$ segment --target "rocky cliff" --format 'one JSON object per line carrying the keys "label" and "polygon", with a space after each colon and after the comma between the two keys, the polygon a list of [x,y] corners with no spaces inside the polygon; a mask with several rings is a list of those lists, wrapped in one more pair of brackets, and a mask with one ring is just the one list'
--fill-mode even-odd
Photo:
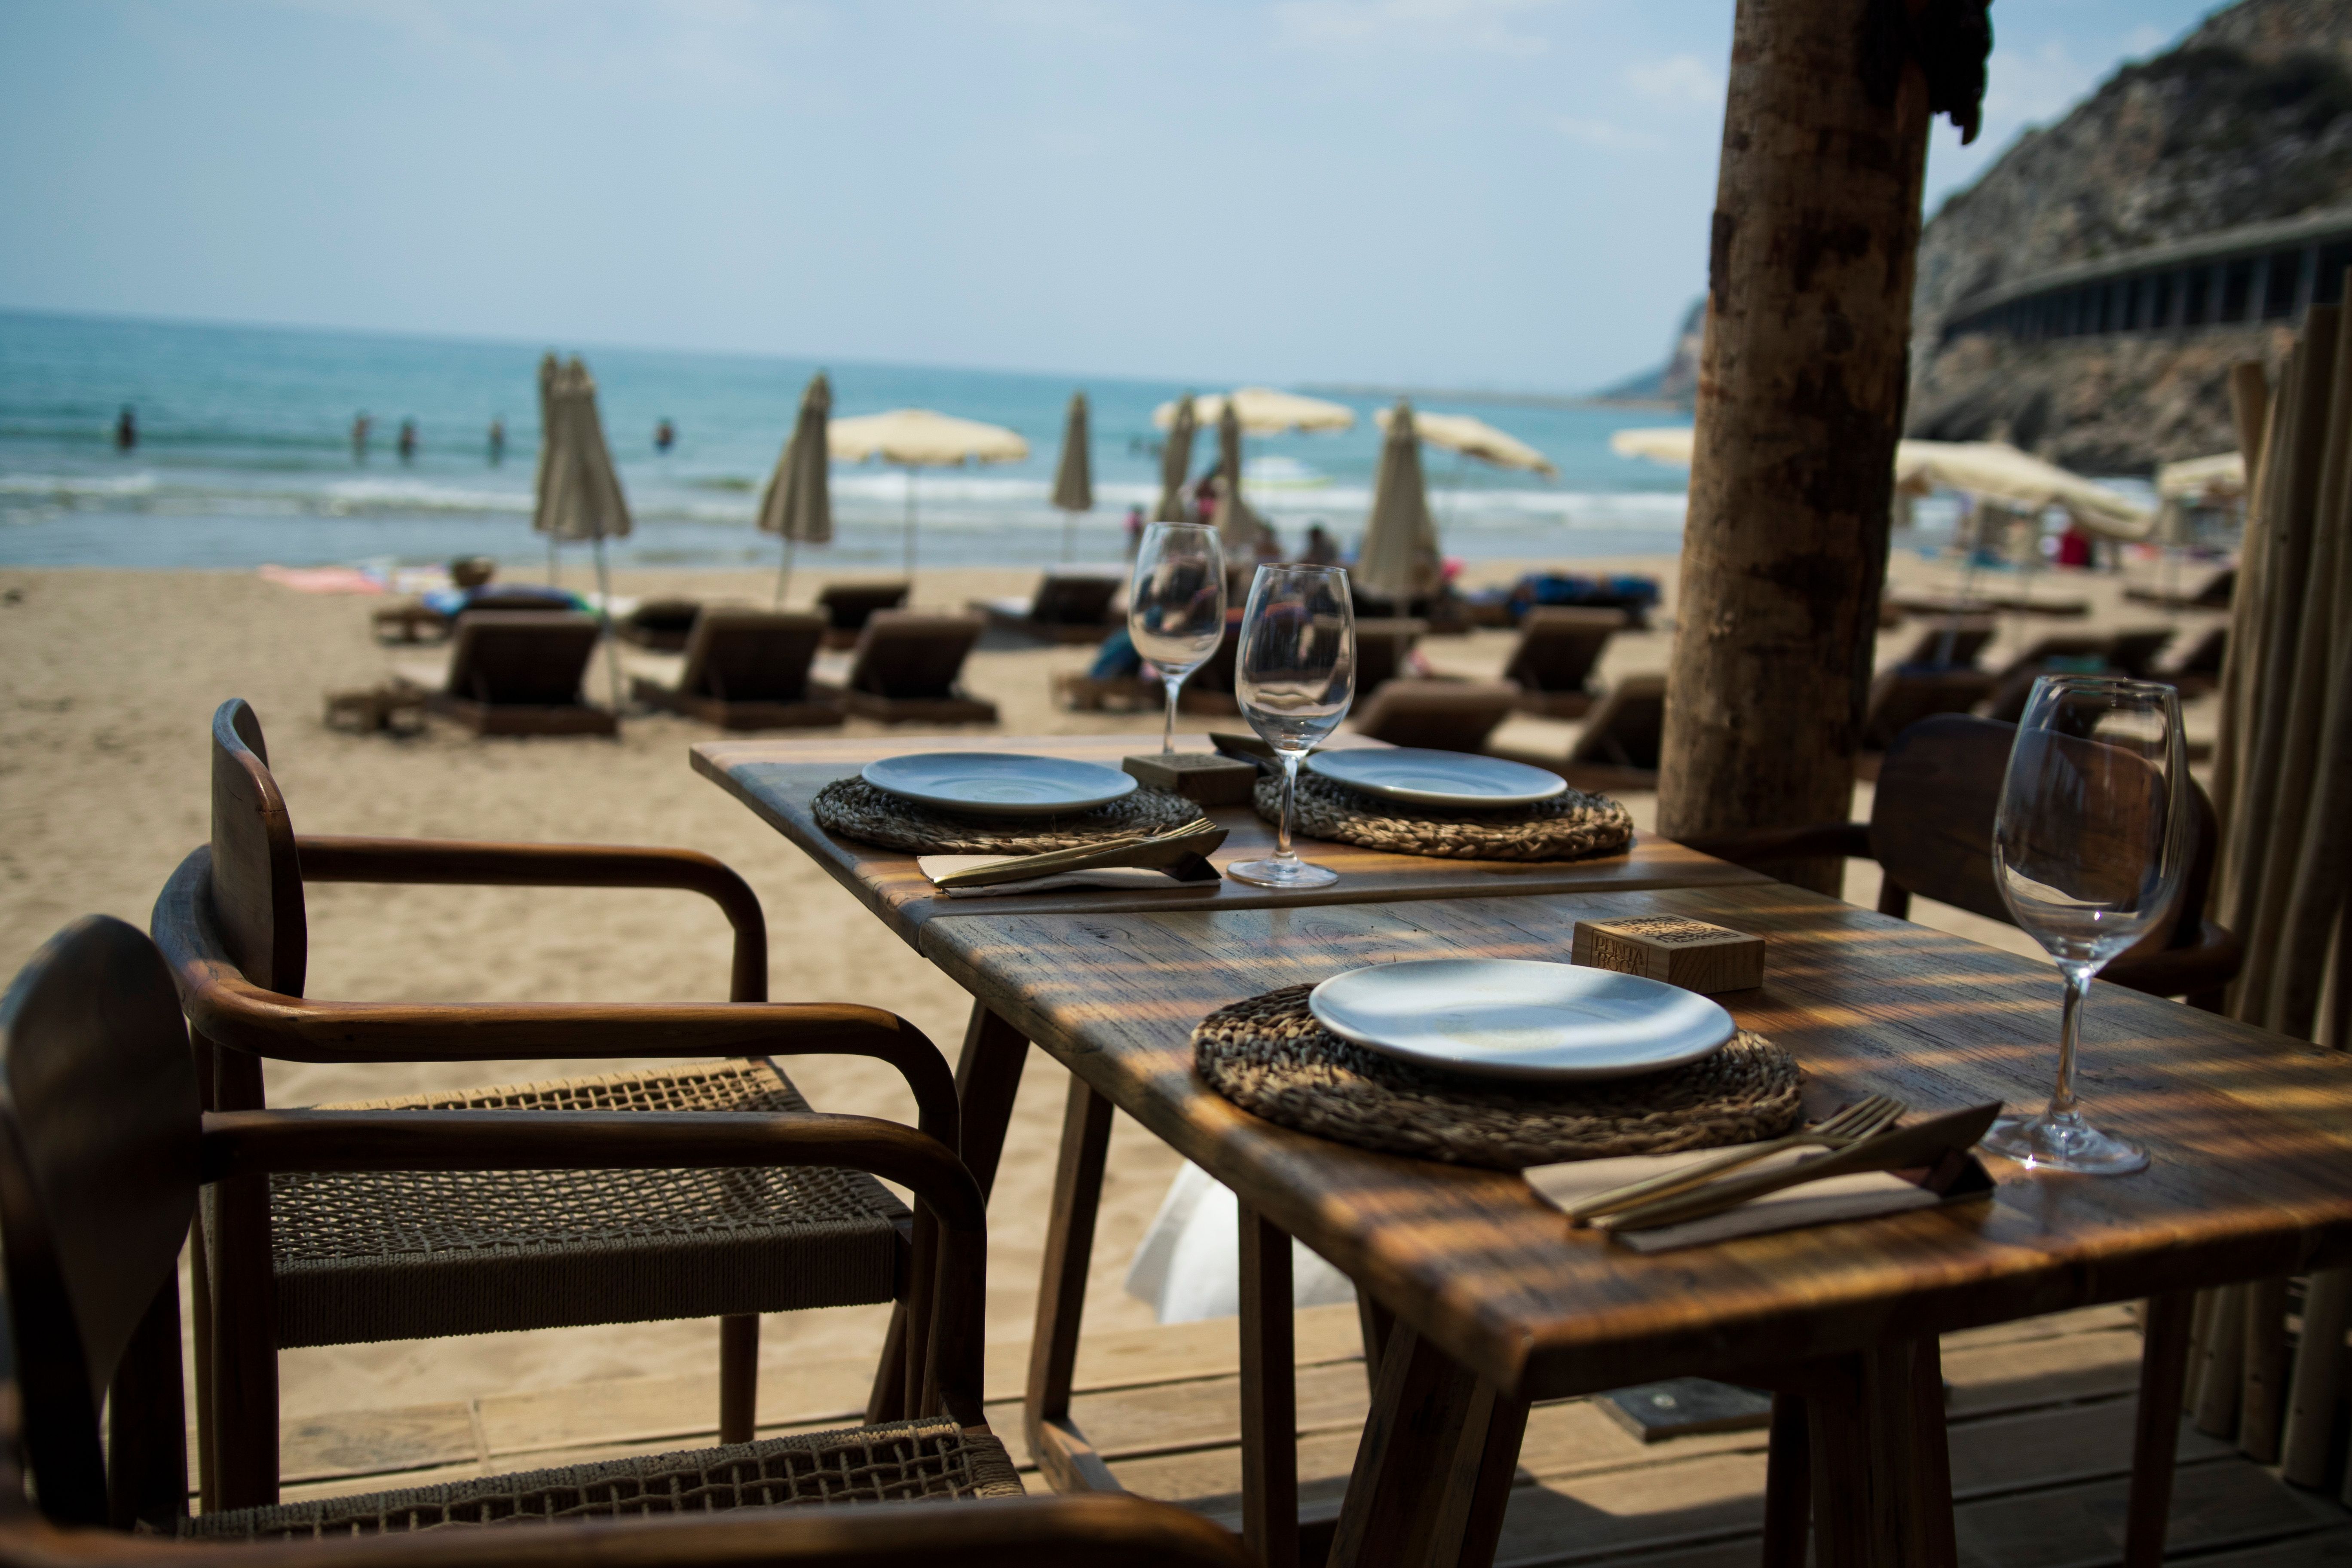
{"label": "rocky cliff", "polygon": [[1969,334],[1941,344],[1942,320],[1958,301],[1984,289],[2106,256],[2352,204],[2352,0],[2247,0],[2216,13],[2171,52],[2124,67],[2055,125],[2027,132],[1969,189],[1951,197],[1925,227],[1918,258],[1910,433],[1961,440],[2000,433],[2076,468],[2123,472],[2232,446],[2224,382],[2230,363],[2252,356],[2275,363],[2291,336],[2275,324],[2071,339],[2031,345]]}

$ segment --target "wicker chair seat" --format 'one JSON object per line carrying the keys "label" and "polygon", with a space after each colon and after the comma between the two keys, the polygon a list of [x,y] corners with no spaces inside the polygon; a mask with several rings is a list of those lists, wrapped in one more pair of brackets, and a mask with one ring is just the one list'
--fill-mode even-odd
{"label": "wicker chair seat", "polygon": [[1025,1491],[1002,1443],[983,1430],[930,1418],[403,1489],[194,1516],[184,1522],[184,1535],[209,1539],[303,1539],[569,1520],[712,1512],[738,1508],[1023,1496]]}
{"label": "wicker chair seat", "polygon": [[[866,1173],[830,1169],[301,1173],[270,1177],[273,1261],[280,1347],[340,1344],[568,1326],[771,1312],[893,1300],[908,1209]],[[341,1105],[327,1109],[806,1111],[809,1105],[772,1061],[755,1058]]]}

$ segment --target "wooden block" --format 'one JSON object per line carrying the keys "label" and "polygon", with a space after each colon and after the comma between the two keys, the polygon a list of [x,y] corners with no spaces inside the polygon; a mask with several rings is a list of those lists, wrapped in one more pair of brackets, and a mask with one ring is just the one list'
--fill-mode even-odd
{"label": "wooden block", "polygon": [[1694,920],[1674,916],[1575,922],[1571,955],[1575,963],[1650,977],[1705,994],[1755,987],[1762,984],[1765,939]]}
{"label": "wooden block", "polygon": [[1123,769],[1146,785],[1169,790],[1209,806],[1248,803],[1259,774],[1255,765],[1219,754],[1179,752],[1171,756],[1160,754],[1132,755],[1122,759]]}
{"label": "wooden block", "polygon": [[1643,1444],[1691,1434],[1762,1429],[1769,1426],[1772,1405],[1771,1396],[1751,1389],[1706,1379],[1685,1377],[1611,1391],[1595,1398],[1595,1405]]}

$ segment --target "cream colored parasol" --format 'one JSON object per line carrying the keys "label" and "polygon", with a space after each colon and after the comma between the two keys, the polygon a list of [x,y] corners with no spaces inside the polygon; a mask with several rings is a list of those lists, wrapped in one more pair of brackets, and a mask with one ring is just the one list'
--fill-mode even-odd
{"label": "cream colored parasol", "polygon": [[831,458],[843,461],[881,460],[907,468],[906,566],[910,577],[914,570],[917,520],[916,469],[926,467],[960,467],[967,464],[1016,461],[1028,458],[1030,447],[1018,433],[1003,427],[919,409],[900,409],[875,415],[832,420],[827,433]]}
{"label": "cream colored parasol", "polygon": [[1175,402],[1171,418],[1159,424],[1169,432],[1161,451],[1161,494],[1152,518],[1157,522],[1181,522],[1188,520],[1182,495],[1190,467],[1192,448],[1197,426],[1193,397],[1189,394]]}
{"label": "cream colored parasol", "polygon": [[1443,569],[1436,526],[1428,503],[1415,417],[1407,401],[1400,399],[1392,414],[1381,421],[1386,431],[1369,521],[1351,578],[1369,593],[1391,601],[1398,614],[1404,614],[1410,602],[1435,591]]}
{"label": "cream colored parasol", "polygon": [[2210,503],[2242,499],[2247,490],[2246,465],[2242,454],[2235,451],[2163,464],[2157,469],[2156,487],[2159,495],[2168,500],[2188,500]]}
{"label": "cream colored parasol", "polygon": [[[1255,435],[1276,434],[1294,430],[1314,432],[1351,429],[1357,418],[1353,411],[1339,404],[1262,387],[1244,387],[1224,395],[1211,394],[1193,397],[1195,420],[1201,425],[1219,421],[1226,406],[1232,405],[1244,433]],[[1152,415],[1154,426],[1165,431],[1173,428],[1181,399],[1159,405]]]}
{"label": "cream colored parasol", "polygon": [[829,455],[827,433],[831,398],[828,378],[820,371],[805,388],[794,426],[761,500],[757,523],[761,531],[779,534],[783,541],[783,555],[774,602],[780,608],[786,594],[798,543],[824,544],[833,538],[829,487]]}
{"label": "cream colored parasol", "polygon": [[1073,393],[1066,416],[1065,432],[1051,503],[1065,513],[1063,559],[1067,563],[1073,552],[1075,522],[1078,514],[1092,510],[1094,504],[1091,479],[1088,404],[1084,391]]}
{"label": "cream colored parasol", "polygon": [[[1539,450],[1472,416],[1417,411],[1412,418],[1421,441],[1497,467],[1557,477],[1559,470]],[[1384,432],[1394,415],[1384,408],[1374,413],[1374,420]]]}

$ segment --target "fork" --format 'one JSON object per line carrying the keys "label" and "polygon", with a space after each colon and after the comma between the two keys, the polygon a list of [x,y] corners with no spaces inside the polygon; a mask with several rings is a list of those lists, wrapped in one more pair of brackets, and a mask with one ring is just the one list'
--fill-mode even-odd
{"label": "fork", "polygon": [[1843,1110],[1807,1131],[1738,1150],[1698,1164],[1586,1197],[1565,1208],[1571,1221],[1580,1226],[1598,1216],[1690,1191],[1727,1172],[1783,1151],[1811,1147],[1841,1149],[1891,1127],[1908,1109],[1905,1102],[1893,1097],[1875,1094]]}

